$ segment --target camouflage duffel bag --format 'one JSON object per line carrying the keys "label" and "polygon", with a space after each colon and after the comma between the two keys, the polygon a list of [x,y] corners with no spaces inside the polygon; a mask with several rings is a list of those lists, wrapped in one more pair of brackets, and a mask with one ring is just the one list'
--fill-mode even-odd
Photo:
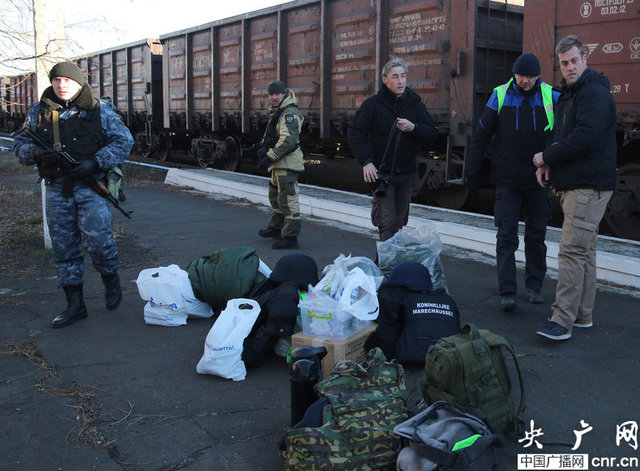
{"label": "camouflage duffel bag", "polygon": [[395,470],[396,459],[401,447],[400,438],[393,433],[394,427],[407,419],[407,393],[404,381],[404,371],[401,365],[395,361],[387,361],[381,349],[376,348],[369,351],[362,365],[349,360],[343,360],[336,365],[329,376],[314,387],[318,395],[327,399],[328,403],[323,412],[323,425],[319,427],[309,427],[290,429],[285,436],[285,450],[280,452],[285,461],[285,470],[297,471],[312,470]]}

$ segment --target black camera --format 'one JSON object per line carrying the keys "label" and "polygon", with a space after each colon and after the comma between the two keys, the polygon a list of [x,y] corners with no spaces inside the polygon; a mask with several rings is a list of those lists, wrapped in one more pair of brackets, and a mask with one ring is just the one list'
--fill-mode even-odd
{"label": "black camera", "polygon": [[391,175],[380,173],[378,173],[378,177],[376,181],[372,185],[374,195],[378,197],[383,197],[386,195],[386,191],[387,187],[391,181]]}

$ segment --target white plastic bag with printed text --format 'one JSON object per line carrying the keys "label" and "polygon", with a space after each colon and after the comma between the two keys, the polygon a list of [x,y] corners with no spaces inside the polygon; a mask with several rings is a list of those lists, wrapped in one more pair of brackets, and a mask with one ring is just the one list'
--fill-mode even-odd
{"label": "white plastic bag with printed text", "polygon": [[363,320],[375,320],[379,312],[379,306],[375,281],[373,277],[369,276],[359,267],[355,267],[347,273],[343,289],[337,301],[342,309],[358,319]]}
{"label": "white plastic bag with printed text", "polygon": [[221,313],[208,333],[205,340],[203,356],[198,363],[196,369],[197,373],[215,375],[235,381],[245,380],[246,374],[246,368],[242,358],[243,342],[249,334],[260,312],[260,307],[256,300],[244,298],[229,299],[226,307]]}
{"label": "white plastic bag with printed text", "polygon": [[187,272],[181,269],[176,264],[164,267],[153,268],[142,270],[139,274],[136,282],[141,299],[149,301],[144,308],[144,323],[165,326],[177,326],[186,324],[188,316],[206,318],[213,316],[213,311],[209,305],[195,297]]}

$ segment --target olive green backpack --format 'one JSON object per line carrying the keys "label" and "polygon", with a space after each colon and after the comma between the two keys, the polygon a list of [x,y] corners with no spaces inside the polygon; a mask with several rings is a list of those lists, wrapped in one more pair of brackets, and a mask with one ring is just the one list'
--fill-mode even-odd
{"label": "olive green backpack", "polygon": [[[480,409],[486,416],[494,429],[503,434],[513,431],[520,435],[524,430],[525,397],[521,371],[512,345],[504,338],[487,330],[478,329],[472,324],[466,324],[459,334],[439,339],[427,352],[425,363],[425,376],[422,382],[422,395],[429,405],[437,401],[457,403],[465,407],[471,406]],[[510,375],[507,369],[503,352],[503,347],[511,354],[517,372],[520,388],[520,399],[518,409],[514,408]]]}

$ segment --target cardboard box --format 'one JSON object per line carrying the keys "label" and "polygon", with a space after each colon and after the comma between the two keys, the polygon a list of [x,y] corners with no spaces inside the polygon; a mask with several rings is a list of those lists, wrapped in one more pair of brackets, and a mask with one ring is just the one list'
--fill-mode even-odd
{"label": "cardboard box", "polygon": [[322,366],[323,378],[328,377],[332,369],[338,361],[346,359],[362,363],[366,356],[364,345],[369,336],[377,327],[377,323],[372,322],[362,329],[348,337],[343,339],[330,338],[306,334],[302,332],[297,333],[292,336],[292,348],[305,345],[316,346],[324,346],[327,350],[327,354],[322,361]]}

